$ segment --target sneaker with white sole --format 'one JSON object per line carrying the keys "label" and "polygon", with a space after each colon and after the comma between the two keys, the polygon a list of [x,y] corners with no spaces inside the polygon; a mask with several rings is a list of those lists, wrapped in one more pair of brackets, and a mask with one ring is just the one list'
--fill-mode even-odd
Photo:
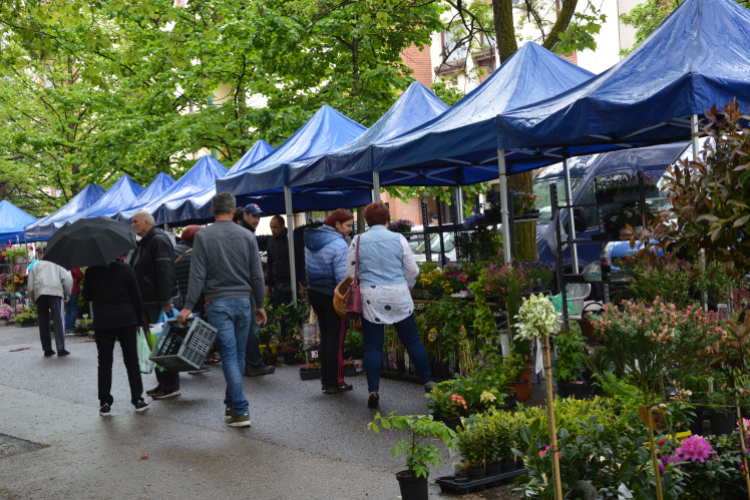
{"label": "sneaker with white sole", "polygon": [[139,413],[143,412],[149,409],[151,407],[142,399],[136,403],[135,406],[135,410],[138,414]]}
{"label": "sneaker with white sole", "polygon": [[99,414],[100,416],[107,417],[111,416],[111,408],[109,404],[105,404],[100,407]]}
{"label": "sneaker with white sole", "polygon": [[228,426],[233,427],[251,427],[251,422],[249,414],[239,415],[235,414],[229,418],[226,422]]}
{"label": "sneaker with white sole", "polygon": [[211,371],[211,367],[207,366],[206,364],[202,365],[200,369],[188,371],[188,374],[193,375],[194,375]]}
{"label": "sneaker with white sole", "polygon": [[235,412],[231,408],[227,407],[226,406],[225,413],[225,421],[227,422],[233,417],[237,416]]}
{"label": "sneaker with white sole", "polygon": [[152,398],[158,400],[171,398],[182,395],[180,394],[182,393],[178,390],[175,391],[167,394],[162,393],[158,393],[153,395]]}

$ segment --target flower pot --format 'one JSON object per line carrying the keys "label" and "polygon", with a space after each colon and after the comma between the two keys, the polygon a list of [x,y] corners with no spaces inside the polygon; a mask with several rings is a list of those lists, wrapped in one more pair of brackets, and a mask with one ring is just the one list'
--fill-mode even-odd
{"label": "flower pot", "polygon": [[0,326],[7,326],[8,324],[8,320],[6,319],[1,319],[0,322]]}
{"label": "flower pot", "polygon": [[557,393],[559,397],[564,398],[572,397],[576,399],[583,399],[583,395],[584,383],[581,381],[566,382],[558,381],[558,386]]}
{"label": "flower pot", "polygon": [[357,359],[352,360],[355,364],[357,374],[358,373],[363,372],[364,368],[364,363],[363,359],[359,358]]}
{"label": "flower pot", "polygon": [[321,370],[307,370],[303,371],[299,371],[301,380],[305,381],[306,380],[320,380],[322,376],[322,374]]}
{"label": "flower pot", "polygon": [[284,352],[283,354],[284,358],[284,363],[287,365],[292,365],[299,364],[300,361],[297,358],[297,350],[293,351]]}
{"label": "flower pot", "polygon": [[441,421],[449,428],[455,432],[459,427],[462,427],[462,422],[460,417],[456,417],[454,418],[443,419],[439,421]]}
{"label": "flower pot", "polygon": [[396,478],[399,483],[399,485],[402,500],[428,500],[428,494],[427,477],[415,477],[410,471],[406,470],[396,474]]}
{"label": "flower pot", "polygon": [[530,386],[531,373],[532,367],[531,365],[525,365],[525,367],[521,374],[520,379],[520,380],[525,381],[527,381],[529,386]]}
{"label": "flower pot", "polygon": [[278,354],[263,354],[263,361],[266,366],[275,366],[278,358]]}
{"label": "flower pot", "polygon": [[524,462],[522,458],[517,458],[516,463],[515,461],[517,469],[521,469],[524,468]]}
{"label": "flower pot", "polygon": [[502,464],[494,464],[496,465],[487,466],[486,469],[486,477],[489,477],[499,475],[502,473]]}
{"label": "flower pot", "polygon": [[526,401],[530,394],[530,380],[523,380],[516,382],[511,382],[510,385],[514,390],[518,401]]}
{"label": "flower pot", "polygon": [[511,461],[507,462],[502,462],[501,467],[502,473],[505,473],[515,471],[517,466],[515,461]]}
{"label": "flower pot", "polygon": [[503,409],[511,409],[515,407],[518,401],[518,398],[514,395],[509,395],[511,396],[507,396],[504,400]]}
{"label": "flower pot", "polygon": [[692,411],[696,412],[694,417],[689,417],[687,422],[688,428],[693,435],[704,435],[704,414],[702,408],[696,408]]}
{"label": "flower pot", "polygon": [[483,468],[471,470],[473,469],[471,469],[467,470],[468,474],[469,481],[480,479],[482,479],[486,477],[486,468],[482,467]]}
{"label": "flower pot", "polygon": [[266,346],[267,348],[266,344],[259,344],[259,351],[262,356],[265,352]]}
{"label": "flower pot", "polygon": [[351,377],[356,375],[356,368],[352,366],[345,366],[343,370],[343,375],[346,377]]}
{"label": "flower pot", "polygon": [[735,412],[730,411],[728,412],[718,412],[709,414],[709,418],[711,427],[711,431],[713,435],[728,435],[734,433],[736,426],[736,416]]}

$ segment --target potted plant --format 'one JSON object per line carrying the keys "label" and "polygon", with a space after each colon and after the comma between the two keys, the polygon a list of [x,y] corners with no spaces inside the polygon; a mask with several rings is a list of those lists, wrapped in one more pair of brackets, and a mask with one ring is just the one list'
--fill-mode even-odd
{"label": "potted plant", "polygon": [[299,367],[300,376],[301,380],[312,380],[321,379],[322,374],[321,371],[321,365],[319,361],[311,361],[308,363],[304,364]]}
{"label": "potted plant", "polygon": [[15,322],[16,326],[21,327],[30,327],[36,325],[38,318],[36,308],[32,306],[31,308],[27,309],[23,309],[15,315]]}
{"label": "potted plant", "polygon": [[[516,396],[519,401],[526,401],[530,394],[530,370],[527,366],[523,357],[517,353],[513,347],[511,351],[504,360],[502,366],[504,373],[510,382],[510,386],[515,392]],[[529,373],[524,379],[524,374],[528,368]]]}
{"label": "potted plant", "polygon": [[554,372],[556,378],[558,382],[558,395],[563,398],[570,397],[577,399],[583,399],[583,395],[584,383],[582,377],[581,368],[587,360],[586,345],[582,335],[576,331],[574,332],[561,332],[555,339],[557,349],[558,359]]}
{"label": "potted plant", "polygon": [[363,371],[364,345],[364,339],[361,330],[361,325],[357,322],[352,322],[350,327],[347,331],[344,343],[344,347],[347,354],[353,360],[356,372],[360,372]]}
{"label": "potted plant", "polygon": [[343,360],[343,375],[346,377],[350,377],[355,376],[357,371],[355,362],[351,358]]}
{"label": "potted plant", "polygon": [[464,422],[464,427],[457,430],[457,437],[456,444],[462,455],[467,472],[469,481],[474,480],[481,479],[486,476],[486,441],[485,428],[482,417],[476,416],[472,416]]}
{"label": "potted plant", "polygon": [[427,404],[427,408],[429,412],[436,421],[442,422],[447,426],[454,431],[461,426],[461,415],[465,413],[468,409],[465,398],[463,396],[441,389],[440,384],[434,388],[424,396],[429,400]]}
{"label": "potted plant", "polygon": [[11,318],[11,314],[12,310],[8,304],[2,303],[0,306],[0,325],[6,326]]}
{"label": "potted plant", "polygon": [[419,415],[399,416],[394,412],[385,417],[377,413],[372,423],[368,424],[368,429],[378,434],[381,427],[390,430],[395,429],[405,431],[409,434],[392,448],[392,456],[406,456],[406,470],[401,471],[396,474],[403,500],[428,500],[427,478],[429,474],[429,465],[440,468],[443,458],[441,452],[433,442],[436,438],[441,440],[449,449],[453,447],[453,439],[457,434],[442,423],[434,421],[431,415],[425,416]]}
{"label": "potted plant", "polygon": [[415,224],[411,221],[406,219],[396,219],[390,223],[389,228],[391,231],[401,233],[410,233]]}

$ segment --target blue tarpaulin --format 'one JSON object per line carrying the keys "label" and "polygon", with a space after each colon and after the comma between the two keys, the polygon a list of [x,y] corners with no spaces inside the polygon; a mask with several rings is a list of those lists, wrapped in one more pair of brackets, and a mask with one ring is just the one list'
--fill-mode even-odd
{"label": "blue tarpaulin", "polygon": [[127,213],[131,210],[139,207],[148,205],[160,199],[163,195],[175,182],[173,178],[162,171],[156,176],[135,200],[127,206],[122,209],[114,218],[123,222],[130,224],[130,218],[126,219],[120,215],[123,213]]}
{"label": "blue tarpaulin", "polygon": [[93,218],[101,216],[108,217],[115,217],[124,207],[128,206],[142,194],[145,188],[133,182],[128,175],[124,175],[113,184],[107,192],[93,204],[85,210],[79,212],[63,221],[53,222],[54,232],[82,218]]}
{"label": "blue tarpaulin", "polygon": [[372,152],[375,169],[380,172],[380,185],[464,185],[498,178],[497,157],[498,146],[495,119],[499,113],[524,106],[558,94],[590,79],[594,75],[532,42],[527,42],[481,84],[444,113],[409,133],[384,144],[373,146]]}
{"label": "blue tarpaulin", "polygon": [[[560,95],[521,109],[501,114],[497,120],[498,147],[513,155],[523,152],[531,155],[553,153],[571,156],[609,149],[685,140],[691,136],[691,114],[701,115],[715,104],[720,109],[736,96],[743,110],[748,110],[750,100],[750,11],[733,0],[687,0],[673,11],[646,40],[618,64],[587,82]],[[526,170],[533,166],[509,164],[508,173]]]}
{"label": "blue tarpaulin", "polygon": [[0,246],[5,246],[10,241],[15,244],[24,242],[24,227],[37,221],[37,218],[27,213],[6,200],[0,201]]}
{"label": "blue tarpaulin", "polygon": [[55,232],[54,224],[57,222],[63,222],[75,216],[76,214],[85,210],[95,203],[104,195],[106,191],[96,184],[88,185],[64,206],[54,213],[37,221],[25,227],[24,230],[27,241],[48,240]]}
{"label": "blue tarpaulin", "polygon": [[[166,204],[176,205],[178,211],[181,205],[189,205],[192,197],[211,187],[217,178],[226,175],[227,169],[210,155],[205,155],[184,175],[152,202],[120,213],[118,217],[122,219],[129,219],[139,211],[144,210],[152,214],[157,225],[174,222],[170,217],[170,213],[162,208]],[[172,216],[176,216],[173,211]]]}
{"label": "blue tarpaulin", "polygon": [[303,161],[335,150],[349,143],[366,131],[366,128],[328,106],[324,105],[299,129],[275,151],[260,161],[240,169],[216,181],[217,191],[227,191],[237,195],[260,194],[273,194],[272,190],[280,191],[288,183],[287,170],[291,163]]}
{"label": "blue tarpaulin", "polygon": [[[334,210],[340,208],[352,208],[367,205],[372,202],[372,193],[370,189],[360,189],[324,191],[300,189],[293,189],[293,213],[300,213],[310,211],[319,211]],[[285,214],[284,194],[272,193],[274,194],[239,196],[237,200],[238,206],[245,206],[251,203],[258,204],[267,215]]]}
{"label": "blue tarpaulin", "polygon": [[227,175],[231,175],[239,171],[244,170],[266,157],[270,154],[275,151],[275,148],[262,139],[260,139],[232,166]]}
{"label": "blue tarpaulin", "polygon": [[[342,187],[348,185],[370,187],[373,183],[370,145],[384,143],[405,133],[440,115],[449,108],[438,97],[421,83],[414,81],[389,110],[371,127],[367,131],[345,146],[311,161],[292,164],[289,173],[289,185],[294,186],[325,186]],[[295,195],[295,210],[297,206],[297,199]]]}

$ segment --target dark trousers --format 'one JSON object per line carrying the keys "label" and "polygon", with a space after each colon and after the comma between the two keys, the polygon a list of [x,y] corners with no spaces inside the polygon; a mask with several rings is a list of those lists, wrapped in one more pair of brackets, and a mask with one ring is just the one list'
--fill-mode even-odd
{"label": "dark trousers", "polygon": [[[382,361],[382,352],[384,341],[384,333],[385,325],[372,323],[362,317],[362,329],[365,348],[364,363],[368,384],[368,392],[377,392],[379,388],[379,383]],[[394,324],[397,333],[402,343],[408,352],[410,361],[416,368],[420,376],[422,383],[426,384],[431,381],[431,374],[428,355],[420,339],[413,314],[403,320]]]}
{"label": "dark trousers", "polygon": [[[180,380],[179,373],[168,372],[166,371],[162,372],[157,367],[154,371],[159,386],[164,394],[168,394],[180,390]],[[157,323],[162,308],[156,306],[144,305],[144,323],[147,325]]]}
{"label": "dark trousers", "polygon": [[131,402],[135,404],[142,399],[143,388],[137,352],[136,331],[136,326],[94,331],[98,355],[98,391],[100,403],[112,405],[114,400],[111,394],[113,355],[115,341],[119,340],[122,351],[123,359],[127,372],[131,395]]}
{"label": "dark trousers", "polygon": [[320,346],[319,355],[321,366],[323,383],[332,387],[340,387],[344,384],[343,371],[343,347],[346,325],[342,318],[338,315],[333,305],[333,296],[326,295],[315,291],[308,291],[310,303],[317,316],[320,330]]}
{"label": "dark trousers", "polygon": [[62,297],[43,295],[36,300],[36,304],[38,311],[38,317],[41,343],[44,351],[52,351],[51,340],[50,322],[52,320],[55,337],[56,346],[58,351],[65,349],[64,309]]}
{"label": "dark trousers", "polygon": [[[273,291],[272,302],[274,309],[278,309],[282,304],[289,305],[292,301],[292,292],[283,292],[278,288],[278,284],[274,284]],[[284,320],[280,320],[280,340],[284,340],[286,337],[286,325]]]}

